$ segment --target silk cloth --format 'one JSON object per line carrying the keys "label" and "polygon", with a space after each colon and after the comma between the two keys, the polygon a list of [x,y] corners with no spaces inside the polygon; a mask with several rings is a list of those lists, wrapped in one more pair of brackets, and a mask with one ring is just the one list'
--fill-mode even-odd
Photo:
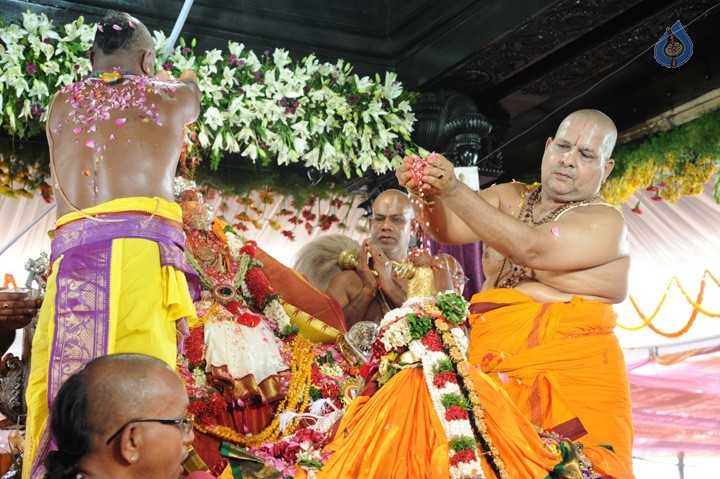
{"label": "silk cloth", "polygon": [[[318,479],[352,478],[385,479],[449,479],[449,446],[446,436],[433,405],[422,368],[411,368],[399,372],[372,396],[359,396],[349,406],[342,419],[334,439],[326,448],[332,455],[317,475]],[[511,479],[544,479],[561,459],[543,447],[538,435],[498,385],[478,370],[471,369],[470,375],[484,407],[488,431]],[[483,456],[482,462],[485,476],[491,478],[496,476]],[[295,477],[306,478],[306,472],[300,469]]]}
{"label": "silk cloth", "polygon": [[102,355],[127,352],[147,354],[161,359],[174,369],[176,364],[178,331],[175,323],[183,318],[196,319],[190,289],[199,296],[199,279],[183,254],[184,238],[180,206],[160,198],[137,198],[117,199],[82,211],[86,214],[106,221],[100,222],[76,213],[65,214],[56,222],[56,232],[51,245],[51,271],[32,346],[31,370],[26,395],[28,410],[23,478],[39,478],[44,474],[44,460],[52,446],[47,427],[48,411],[62,383],[91,360]]}
{"label": "silk cloth", "polygon": [[[470,362],[495,380],[507,393],[526,419],[539,427],[557,432],[583,444],[585,454],[593,463],[595,470],[608,478],[633,478],[631,453],[633,436],[629,387],[623,354],[613,330],[616,324],[616,315],[610,305],[577,297],[566,303],[539,303],[521,292],[511,289],[492,289],[474,295],[470,307],[471,328],[468,356]],[[610,446],[614,452],[603,446]]]}
{"label": "silk cloth", "polygon": [[[307,315],[294,315],[292,310],[288,311],[292,322],[298,326],[303,334],[310,339],[326,342],[333,342],[338,334],[347,332],[344,315],[338,302],[331,297],[312,285],[301,275],[294,270],[285,266],[261,249],[257,248],[256,259],[263,263],[263,270],[273,287],[281,296],[284,301],[298,310],[307,313]],[[318,320],[323,324],[318,324]]]}

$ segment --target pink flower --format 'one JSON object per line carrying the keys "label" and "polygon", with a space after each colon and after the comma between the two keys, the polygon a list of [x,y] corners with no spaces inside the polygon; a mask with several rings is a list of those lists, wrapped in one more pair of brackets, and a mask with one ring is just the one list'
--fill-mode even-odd
{"label": "pink flower", "polygon": [[27,65],[26,66],[26,71],[28,75],[33,75],[35,74],[37,70],[36,66],[32,63],[31,63]]}
{"label": "pink flower", "polygon": [[115,120],[115,122],[117,126],[121,126],[125,124],[126,122],[126,118],[119,118]]}

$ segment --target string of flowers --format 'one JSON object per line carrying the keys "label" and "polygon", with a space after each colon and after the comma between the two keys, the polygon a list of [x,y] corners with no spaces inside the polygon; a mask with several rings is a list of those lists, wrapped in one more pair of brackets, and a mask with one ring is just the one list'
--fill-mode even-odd
{"label": "string of flowers", "polygon": [[291,435],[299,423],[300,419],[291,419],[283,430],[280,418],[283,412],[294,412],[299,413],[305,411],[310,399],[310,389],[315,352],[312,343],[298,334],[293,341],[292,352],[292,359],[290,363],[290,381],[285,397],[278,406],[275,417],[267,428],[255,435],[248,435],[242,434],[228,427],[216,425],[207,425],[196,422],[194,426],[198,431],[228,442],[244,447],[256,447],[268,441],[275,441],[282,435]]}
{"label": "string of flowers", "polygon": [[[235,221],[232,225],[236,230],[244,232],[250,230],[250,225],[261,230],[267,223],[274,231],[280,231],[283,236],[291,241],[296,241],[295,230],[298,225],[303,225],[309,235],[317,228],[323,231],[329,232],[334,229],[342,231],[348,230],[347,220],[352,210],[355,200],[345,194],[333,194],[327,201],[329,205],[326,210],[322,211],[321,203],[323,198],[315,194],[309,194],[302,202],[297,199],[278,194],[268,190],[263,190],[247,196],[237,197],[234,201],[243,206],[243,210],[234,216]],[[209,198],[222,193],[212,189],[204,188],[205,194]],[[281,208],[269,208],[279,202]],[[313,205],[317,207],[317,213],[312,212]],[[256,206],[256,198],[261,206]]]}
{"label": "string of flowers", "polygon": [[[213,424],[215,419],[225,411],[227,407],[225,400],[218,390],[209,384],[205,371],[204,348],[204,327],[200,326],[191,329],[190,334],[186,339],[184,344],[185,352],[184,359],[179,361],[177,365],[177,370],[185,385],[190,400],[189,411],[195,415],[196,424]],[[206,317],[200,321],[207,321]]]}
{"label": "string of flowers", "polygon": [[[702,193],[705,185],[720,168],[720,144],[717,140],[716,132],[720,126],[720,111],[708,113],[697,119],[668,131],[663,132],[642,141],[618,146],[613,154],[616,163],[613,171],[603,187],[602,194],[607,201],[617,205],[627,202],[638,190],[645,190],[653,201],[667,201],[674,203],[683,196],[694,196]],[[720,204],[720,179],[715,184],[714,193],[716,201]],[[632,210],[636,213],[642,213],[639,202]]]}
{"label": "string of flowers", "polygon": [[[273,325],[276,333],[280,336],[287,336],[298,332],[297,326],[292,324],[280,301],[280,294],[275,291],[262,269],[263,264],[256,259],[257,245],[254,241],[248,240],[236,251],[240,258],[240,262],[235,280],[240,287],[243,295],[256,310],[263,312]],[[235,232],[232,226],[226,224],[224,232]],[[231,245],[231,252],[235,253]]]}
{"label": "string of flowers", "polygon": [[[702,302],[706,284],[706,277],[709,276],[719,288],[720,282],[710,271],[706,270],[701,279],[700,288],[696,300],[693,300],[682,285],[677,277],[672,277],[667,285],[666,290],[652,314],[648,317],[643,313],[632,295],[630,297],[631,302],[636,312],[643,322],[638,326],[626,326],[618,323],[618,327],[625,330],[632,331],[637,331],[645,327],[647,327],[657,334],[669,338],[674,338],[682,336],[690,330],[697,317],[698,312],[712,318],[720,318],[720,313],[714,313],[709,311],[702,307]],[[665,332],[656,327],[653,323],[665,302],[668,296],[668,292],[674,283],[678,288],[684,297],[693,308],[690,318],[683,327],[676,331],[672,332]]]}
{"label": "string of flowers", "polygon": [[[217,169],[223,156],[237,154],[253,163],[282,166],[295,163],[333,174],[360,175],[369,170],[382,174],[397,166],[406,152],[412,149],[410,137],[415,119],[411,109],[414,95],[406,91],[393,72],[371,78],[353,74],[351,65],[341,60],[334,63],[320,62],[313,54],[295,62],[284,49],[267,50],[259,57],[239,43],[229,42],[227,52],[216,49],[197,54],[193,51],[194,41],[188,46],[182,38],[162,67],[176,74],[189,68],[197,72],[202,93],[200,119],[191,130],[186,154],[191,157],[209,156],[212,168]],[[0,126],[10,135],[22,139],[39,135],[43,132],[50,95],[59,88],[78,80],[90,72],[90,64],[86,53],[92,46],[96,25],[84,23],[83,18],[56,28],[46,16],[28,11],[18,20],[0,21]],[[31,164],[13,164],[14,178],[29,182]],[[153,33],[157,52],[163,52],[168,42],[164,32]],[[2,172],[9,175],[10,168],[4,163]],[[27,183],[14,188],[28,188]]]}
{"label": "string of flowers", "polygon": [[[470,378],[467,373],[470,366],[467,362],[467,339],[461,326],[467,315],[467,302],[459,295],[449,292],[439,294],[431,300],[409,300],[403,306],[386,314],[381,323],[379,335],[374,345],[370,364],[377,364],[380,375],[378,383],[382,386],[400,369],[421,364],[434,408],[446,434],[449,445],[450,478],[485,478],[477,451],[482,449],[488,456],[490,465],[500,478],[508,478],[507,471],[487,432],[483,409]],[[400,362],[394,363],[398,357]]]}
{"label": "string of flowers", "polygon": [[[351,398],[344,389],[351,383],[356,387],[360,387],[358,380],[359,368],[349,363],[339,350],[336,344],[315,344],[315,361],[312,365],[310,393],[310,403],[307,411],[300,416],[311,424],[306,427],[300,428],[276,441],[268,441],[257,447],[250,448],[249,452],[261,458],[268,465],[279,471],[287,477],[294,477],[298,466],[308,471],[320,471],[330,455],[330,451],[323,451],[323,447],[330,441],[332,427],[343,413]],[[292,417],[301,417],[298,415],[285,413],[280,416],[281,424]]]}

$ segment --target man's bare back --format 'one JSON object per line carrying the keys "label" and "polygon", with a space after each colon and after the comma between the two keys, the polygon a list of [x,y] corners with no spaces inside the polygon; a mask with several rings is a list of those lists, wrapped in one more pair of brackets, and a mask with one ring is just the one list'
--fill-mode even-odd
{"label": "man's bare back", "polygon": [[[118,84],[110,85],[97,78],[90,78],[58,93],[53,103],[48,122],[48,136],[54,168],[56,196],[59,216],[70,212],[74,209],[63,199],[63,193],[74,206],[81,209],[118,198],[129,197],[159,197],[172,200],[175,171],[182,149],[183,128],[198,116],[197,88],[178,81],[167,82],[129,74]],[[63,192],[56,191],[59,184]]]}

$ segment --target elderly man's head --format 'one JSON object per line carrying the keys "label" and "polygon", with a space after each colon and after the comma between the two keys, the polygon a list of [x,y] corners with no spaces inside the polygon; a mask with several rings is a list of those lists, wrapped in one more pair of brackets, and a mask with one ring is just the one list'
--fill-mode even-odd
{"label": "elderly man's head", "polygon": [[373,204],[373,210],[371,218],[371,238],[390,259],[400,261],[406,257],[413,234],[416,228],[415,214],[410,201],[407,195],[397,190],[386,190],[379,194]]}
{"label": "elderly man's head", "polygon": [[101,357],[88,363],[84,369],[70,377],[61,388],[51,410],[51,430],[59,449],[47,458],[48,477],[56,477],[52,471],[74,469],[77,474],[85,473],[97,477],[137,478],[146,477],[176,479],[182,470],[181,465],[187,454],[187,447],[193,440],[192,417],[187,414],[188,398],[183,384],[178,375],[159,359],[139,354],[118,354]]}
{"label": "elderly man's head", "polygon": [[589,199],[598,193],[602,184],[610,173],[614,165],[614,160],[610,157],[617,138],[617,130],[612,120],[603,113],[596,110],[580,110],[569,115],[560,125],[554,138],[548,138],[542,163],[541,172],[543,191],[549,198],[559,203]]}

